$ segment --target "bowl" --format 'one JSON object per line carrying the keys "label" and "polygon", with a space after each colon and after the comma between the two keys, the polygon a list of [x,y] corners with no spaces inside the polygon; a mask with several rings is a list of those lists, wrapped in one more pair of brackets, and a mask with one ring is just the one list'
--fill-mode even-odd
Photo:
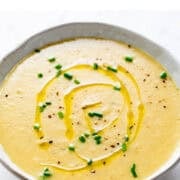
{"label": "bowl", "polygon": [[[5,57],[4,57],[0,63],[0,83],[2,82],[8,73],[14,66],[16,64],[22,59],[36,49],[43,47],[46,45],[54,43],[59,41],[81,37],[81,38],[86,37],[91,37],[107,39],[124,42],[140,49],[141,49],[152,56],[161,64],[167,69],[177,86],[180,87],[180,62],[171,55],[166,49],[162,47],[142,36],[138,34],[124,28],[102,23],[87,23],[84,22],[80,23],[71,23],[58,26],[44,31],[37,34],[33,36],[27,40],[21,45],[16,49],[10,53]],[[15,164],[13,164],[4,151],[2,146],[0,146],[0,162],[11,172],[18,177],[22,179],[34,179],[30,176],[17,167]],[[180,149],[174,152],[171,158],[159,169],[153,174],[146,179],[155,179],[175,166],[180,160]]]}

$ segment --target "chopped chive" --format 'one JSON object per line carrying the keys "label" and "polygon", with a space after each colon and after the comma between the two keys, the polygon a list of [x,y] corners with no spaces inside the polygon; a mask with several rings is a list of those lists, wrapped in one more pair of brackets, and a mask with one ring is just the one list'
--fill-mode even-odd
{"label": "chopped chive", "polygon": [[80,142],[85,143],[86,141],[85,137],[84,136],[80,136],[79,139]]}
{"label": "chopped chive", "polygon": [[96,70],[99,68],[98,64],[96,63],[93,64],[93,69]]}
{"label": "chopped chive", "polygon": [[34,130],[39,130],[40,128],[40,127],[39,123],[35,123],[33,126]]}
{"label": "chopped chive", "polygon": [[123,152],[127,151],[127,147],[126,143],[124,143],[121,145],[121,149]]}
{"label": "chopped chive", "polygon": [[48,106],[52,104],[51,102],[46,102],[45,104]]}
{"label": "chopped chive", "polygon": [[54,56],[53,58],[49,58],[48,60],[51,64],[52,63],[56,61],[56,58]]}
{"label": "chopped chive", "polygon": [[75,148],[73,144],[70,144],[68,148],[70,151],[75,151]]}
{"label": "chopped chive", "polygon": [[99,135],[95,135],[94,138],[94,140],[99,141],[97,140],[101,140],[102,137]]}
{"label": "chopped chive", "polygon": [[43,78],[43,74],[42,73],[38,73],[37,76],[39,78]]}
{"label": "chopped chive", "polygon": [[62,71],[60,70],[58,70],[57,74],[56,72],[56,77],[59,77],[61,75]]}
{"label": "chopped chive", "polygon": [[36,53],[38,53],[42,50],[38,49],[34,49],[35,54]]}
{"label": "chopped chive", "polygon": [[64,117],[64,116],[63,112],[59,111],[57,114],[60,119],[63,119]]}
{"label": "chopped chive", "polygon": [[136,164],[134,162],[130,170],[132,174],[132,175],[134,178],[138,177],[137,173],[136,172]]}
{"label": "chopped chive", "polygon": [[99,133],[96,132],[92,133],[92,136],[94,136],[98,134]]}
{"label": "chopped chive", "polygon": [[90,165],[88,166],[92,165],[93,161],[92,159],[89,159],[87,163],[87,165]]}
{"label": "chopped chive", "polygon": [[109,67],[108,65],[107,70],[114,72],[117,72],[117,69],[110,66]]}
{"label": "chopped chive", "polygon": [[103,114],[96,112],[90,112],[88,113],[89,117],[96,117],[94,116],[101,118],[103,117]]}
{"label": "chopped chive", "polygon": [[126,62],[132,62],[133,61],[133,57],[131,56],[125,56],[125,58],[124,58]]}
{"label": "chopped chive", "polygon": [[52,172],[47,168],[46,167],[43,171],[42,176],[44,177],[48,177],[52,176]]}
{"label": "chopped chive", "polygon": [[39,106],[39,111],[42,112],[44,111],[47,105],[45,104],[41,104],[43,105]]}
{"label": "chopped chive", "polygon": [[68,73],[64,73],[64,77],[68,79],[68,80],[72,80],[73,76],[72,75]]}
{"label": "chopped chive", "polygon": [[87,139],[90,135],[89,133],[84,133],[84,135]]}
{"label": "chopped chive", "polygon": [[113,89],[117,91],[120,91],[122,89],[120,87],[114,86]]}
{"label": "chopped chive", "polygon": [[101,142],[101,139],[97,139],[99,140],[95,140],[97,145],[101,144],[102,140]]}
{"label": "chopped chive", "polygon": [[74,81],[75,84],[80,84],[80,81],[76,79]]}
{"label": "chopped chive", "polygon": [[54,68],[58,70],[59,70],[63,67],[61,66],[63,65],[59,64],[54,67]]}
{"label": "chopped chive", "polygon": [[126,135],[124,138],[125,142],[128,142],[129,141],[129,137]]}
{"label": "chopped chive", "polygon": [[166,79],[167,77],[167,73],[165,71],[161,73],[160,76],[161,79]]}

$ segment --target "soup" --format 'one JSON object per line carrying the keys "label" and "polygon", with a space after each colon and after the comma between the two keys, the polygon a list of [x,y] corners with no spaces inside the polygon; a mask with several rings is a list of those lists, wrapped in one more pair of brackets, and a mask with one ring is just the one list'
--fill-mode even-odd
{"label": "soup", "polygon": [[36,49],[34,53],[22,60],[9,74],[1,86],[0,91],[0,141],[5,151],[13,162],[24,171],[36,178],[63,179],[87,179],[101,179],[106,180],[131,179],[135,178],[144,179],[151,175],[160,168],[163,164],[169,160],[175,150],[179,147],[180,129],[180,92],[165,69],[151,57],[138,49],[124,43],[101,39],[85,38],[81,38],[56,44],[40,49]]}

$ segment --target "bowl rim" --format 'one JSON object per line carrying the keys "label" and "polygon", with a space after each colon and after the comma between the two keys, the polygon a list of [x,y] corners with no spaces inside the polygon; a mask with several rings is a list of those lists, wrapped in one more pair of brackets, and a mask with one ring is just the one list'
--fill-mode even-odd
{"label": "bowl rim", "polygon": [[[140,39],[157,48],[170,57],[178,67],[179,70],[180,68],[180,61],[177,60],[167,49],[156,43],[148,38],[147,38],[140,34],[120,26],[105,23],[97,22],[74,22],[70,23],[67,23],[46,29],[35,34],[31,36],[13,50],[11,51],[7,54],[0,60],[0,68],[4,62],[6,64],[6,60],[10,58],[12,54],[16,53],[17,51],[22,50],[27,46],[29,42],[33,41],[36,38],[40,36],[44,36],[52,31],[58,30],[63,28],[67,28],[75,26],[92,26],[107,27],[111,29],[115,29],[120,32],[118,33],[124,32]],[[7,169],[16,176],[25,179],[30,179],[33,177],[31,177],[25,173],[15,165],[7,157],[7,159],[0,156],[0,163]],[[168,161],[163,165],[162,164],[162,169],[159,169],[151,175],[148,179],[155,179],[159,177],[170,170],[180,162],[180,153],[178,153],[178,156],[168,165],[163,169],[163,167]],[[135,46],[132,44],[134,43],[128,43],[136,47],[143,50],[143,51],[149,53],[151,56],[152,54],[148,52],[144,49],[135,45]],[[0,71],[0,76],[6,76],[10,70],[9,70],[3,74],[2,75]],[[111,40],[119,41],[124,42],[128,44],[127,42],[119,40],[108,38]],[[0,143],[0,151],[4,151],[3,150]],[[45,46],[47,44],[44,44],[41,48]],[[0,85],[1,85],[2,81],[1,79],[0,81]],[[83,39],[87,36],[82,36]],[[105,37],[104,37],[104,39],[109,39]],[[75,37],[73,38],[77,38],[79,37]],[[157,61],[160,63],[162,62]],[[164,64],[160,64],[163,65],[164,67]],[[13,67],[9,68],[12,69],[12,68]],[[155,174],[154,176],[152,175]]]}

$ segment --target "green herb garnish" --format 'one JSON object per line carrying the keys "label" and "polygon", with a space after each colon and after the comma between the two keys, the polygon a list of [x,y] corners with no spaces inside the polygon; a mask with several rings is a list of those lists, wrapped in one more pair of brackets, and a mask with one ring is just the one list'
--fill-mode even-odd
{"label": "green herb garnish", "polygon": [[125,56],[125,58],[124,58],[126,62],[132,62],[133,61],[133,57],[131,56]]}
{"label": "green herb garnish", "polygon": [[84,136],[80,136],[79,139],[80,142],[85,143],[86,141],[85,137]]}
{"label": "green herb garnish", "polygon": [[84,133],[84,135],[87,139],[90,135],[89,133]]}
{"label": "green herb garnish", "polygon": [[42,173],[42,177],[44,178],[52,176],[52,172],[47,168],[45,168]]}
{"label": "green herb garnish", "polygon": [[114,86],[113,89],[117,91],[120,91],[122,89],[120,87],[116,86]]}
{"label": "green herb garnish", "polygon": [[64,73],[64,77],[68,79],[68,80],[72,80],[73,76],[72,75],[68,73]]}
{"label": "green herb garnish", "polygon": [[134,162],[130,170],[132,174],[132,175],[134,178],[138,177],[137,173],[136,172],[136,164]]}
{"label": "green herb garnish", "polygon": [[75,146],[72,144],[70,144],[68,148],[70,151],[75,151]]}
{"label": "green herb garnish", "polygon": [[103,114],[96,112],[90,112],[88,113],[89,117],[97,117],[102,118],[103,116]]}
{"label": "green herb garnish", "polygon": [[93,69],[96,70],[99,68],[98,64],[96,63],[93,64]]}
{"label": "green herb garnish", "polygon": [[161,79],[166,79],[167,77],[167,73],[165,71],[161,73],[160,76]]}
{"label": "green herb garnish", "polygon": [[49,102],[45,102],[44,104],[39,105],[39,111],[42,112],[44,111],[46,107],[51,105],[53,103]]}
{"label": "green herb garnish", "polygon": [[95,139],[96,141],[101,139],[102,137],[99,135],[95,135],[94,137],[94,141]]}
{"label": "green herb garnish", "polygon": [[53,104],[50,102],[45,102],[45,104],[48,106]]}
{"label": "green herb garnish", "polygon": [[121,149],[123,152],[127,151],[127,147],[126,143],[124,143],[121,145]]}
{"label": "green herb garnish", "polygon": [[129,141],[129,137],[126,135],[124,138],[125,142],[128,142]]}
{"label": "green herb garnish", "polygon": [[59,70],[63,67],[61,66],[63,65],[59,64],[54,67],[54,68],[58,70]]}
{"label": "green herb garnish", "polygon": [[96,132],[92,133],[92,136],[94,136],[98,134],[99,133]]}
{"label": "green herb garnish", "polygon": [[80,84],[80,81],[76,79],[74,81],[75,84]]}
{"label": "green herb garnish", "polygon": [[43,104],[39,106],[39,111],[42,112],[44,111],[47,106],[46,104]]}
{"label": "green herb garnish", "polygon": [[63,119],[64,117],[64,116],[63,112],[59,111],[57,114],[60,119]]}
{"label": "green herb garnish", "polygon": [[40,127],[39,123],[35,123],[33,126],[34,130],[39,130],[40,128]]}
{"label": "green herb garnish", "polygon": [[51,64],[52,63],[56,61],[56,58],[54,56],[53,58],[49,58],[48,60]]}
{"label": "green herb garnish", "polygon": [[93,134],[93,139],[94,139],[96,144],[98,145],[101,144],[102,140],[102,137],[99,135],[97,135],[97,132],[94,136]]}
{"label": "green herb garnish", "polygon": [[117,69],[114,68],[110,66],[109,67],[108,65],[107,70],[114,72],[117,72]]}
{"label": "green herb garnish", "polygon": [[39,78],[43,78],[43,74],[42,73],[38,73],[37,76]]}
{"label": "green herb garnish", "polygon": [[58,70],[57,74],[56,72],[56,77],[59,77],[61,75],[62,71],[60,70]]}
{"label": "green herb garnish", "polygon": [[92,165],[93,161],[92,159],[89,159],[87,163],[87,165],[90,165],[88,166]]}
{"label": "green herb garnish", "polygon": [[99,140],[95,140],[97,145],[101,144],[102,140],[101,142],[101,139],[97,139]]}

